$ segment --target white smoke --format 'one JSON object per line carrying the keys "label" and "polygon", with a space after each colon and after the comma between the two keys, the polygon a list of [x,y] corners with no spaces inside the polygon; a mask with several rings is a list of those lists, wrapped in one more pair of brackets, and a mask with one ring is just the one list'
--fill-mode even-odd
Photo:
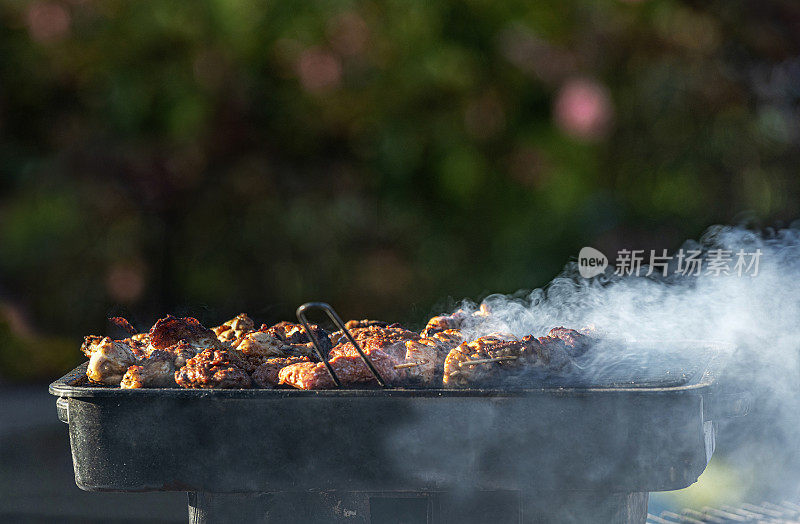
{"label": "white smoke", "polygon": [[[757,231],[735,226],[715,226],[707,230],[699,242],[690,241],[681,246],[685,250],[702,250],[704,256],[715,249],[752,253],[761,250],[757,275],[744,274],[684,276],[675,274],[674,262],[666,276],[616,276],[610,267],[602,275],[589,279],[580,277],[576,262],[570,262],[559,276],[542,289],[512,295],[490,295],[482,303],[492,312],[488,318],[477,316],[469,329],[469,335],[481,335],[493,332],[507,332],[519,337],[530,334],[541,336],[557,325],[575,328],[594,327],[609,341],[594,349],[597,376],[602,376],[603,368],[621,365],[643,368],[667,356],[682,361],[707,359],[708,343],[715,343],[715,348],[727,348],[721,356],[728,363],[720,380],[730,387],[748,390],[754,395],[754,410],[748,417],[720,429],[721,440],[732,443],[730,452],[758,458],[759,478],[768,492],[779,487],[793,492],[800,483],[800,230],[795,227]],[[476,303],[465,301],[460,307],[470,312],[478,311]],[[651,341],[647,344],[626,343],[632,341]],[[645,266],[640,275],[648,273]]]}

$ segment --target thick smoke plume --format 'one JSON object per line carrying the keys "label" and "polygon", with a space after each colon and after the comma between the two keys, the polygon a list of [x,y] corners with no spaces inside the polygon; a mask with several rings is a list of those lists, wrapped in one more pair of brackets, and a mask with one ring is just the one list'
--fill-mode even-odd
{"label": "thick smoke plume", "polygon": [[[727,365],[720,379],[726,387],[751,391],[754,401],[752,414],[720,428],[719,438],[723,454],[727,445],[733,459],[752,463],[756,483],[768,491],[778,490],[795,492],[800,482],[800,229],[790,228],[755,231],[743,227],[713,226],[697,241],[690,241],[681,246],[684,251],[701,250],[706,263],[712,251],[722,249],[734,255],[741,250],[748,253],[761,252],[757,274],[707,274],[705,263],[699,276],[676,275],[676,260],[672,261],[665,278],[658,270],[650,276],[615,276],[613,266],[591,280],[579,276],[577,262],[570,262],[559,276],[543,288],[524,293],[488,296],[482,303],[492,312],[488,319],[477,315],[470,328],[473,335],[504,331],[520,337],[532,333],[540,337],[556,325],[575,328],[594,327],[608,341],[594,351],[596,360],[582,370],[601,378],[608,369],[624,367],[643,369],[667,359],[675,362],[698,361],[708,358],[709,343]],[[477,303],[463,302],[462,309],[478,311]],[[646,275],[648,269],[645,265],[639,275]],[[647,344],[629,343],[637,341],[651,341]]]}

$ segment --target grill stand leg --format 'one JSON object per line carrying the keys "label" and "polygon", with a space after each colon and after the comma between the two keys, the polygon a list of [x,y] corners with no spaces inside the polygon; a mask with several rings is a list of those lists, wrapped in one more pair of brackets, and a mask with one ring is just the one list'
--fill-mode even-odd
{"label": "grill stand leg", "polygon": [[[310,524],[334,523],[339,524],[383,524],[377,515],[393,515],[392,500],[402,506],[410,502],[417,507],[413,500],[428,499],[427,512],[422,506],[422,512],[409,521],[432,524],[484,524],[489,518],[495,524],[530,524],[546,522],[569,524],[643,524],[646,520],[649,493],[610,493],[538,490],[523,492],[473,492],[469,496],[443,493],[415,494],[367,493],[359,492],[299,493],[263,493],[241,494],[194,492],[188,494],[190,524],[276,523],[287,524],[297,523]],[[373,507],[373,522],[370,518],[370,499],[390,501]]]}

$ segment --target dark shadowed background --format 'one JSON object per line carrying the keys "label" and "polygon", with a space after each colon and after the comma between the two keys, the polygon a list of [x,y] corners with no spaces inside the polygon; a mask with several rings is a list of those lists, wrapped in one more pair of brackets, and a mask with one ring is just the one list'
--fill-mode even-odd
{"label": "dark shadowed background", "polygon": [[[298,304],[311,300],[330,301],[345,318],[382,318],[417,325],[463,298],[542,286],[585,244],[612,255],[620,248],[673,249],[715,223],[778,223],[796,218],[800,205],[800,4],[786,0],[694,2],[664,1],[473,1],[315,2],[212,0],[199,2],[60,0],[21,2],[0,0],[0,383],[22,411],[36,412],[22,383],[45,384],[84,359],[77,349],[84,334],[108,332],[108,316],[123,315],[143,330],[164,313],[191,314],[212,326],[244,310],[261,323],[291,318]],[[62,427],[44,430],[55,455],[67,449]],[[51,398],[41,402],[44,420],[56,420]],[[5,468],[1,485],[12,484],[17,474]],[[70,480],[68,468],[52,489]]]}

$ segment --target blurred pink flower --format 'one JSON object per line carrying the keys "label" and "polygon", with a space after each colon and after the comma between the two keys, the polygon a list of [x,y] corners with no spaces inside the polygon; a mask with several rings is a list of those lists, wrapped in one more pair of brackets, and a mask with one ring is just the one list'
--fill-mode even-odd
{"label": "blurred pink flower", "polygon": [[46,43],[55,42],[63,39],[69,34],[71,19],[69,12],[62,5],[52,2],[34,2],[29,5],[26,12],[26,21],[30,37],[35,41],[41,43]]}
{"label": "blurred pink flower", "polygon": [[341,82],[342,68],[339,58],[329,51],[318,47],[313,47],[302,52],[296,65],[296,70],[301,83],[306,90],[313,93],[317,93],[331,90],[337,88]]}
{"label": "blurred pink flower", "polygon": [[575,79],[567,82],[561,89],[556,98],[554,108],[554,116],[556,124],[566,133],[577,138],[587,140],[594,140],[602,137],[607,133],[613,114],[613,109],[607,89],[602,85],[595,81],[587,79]]}

